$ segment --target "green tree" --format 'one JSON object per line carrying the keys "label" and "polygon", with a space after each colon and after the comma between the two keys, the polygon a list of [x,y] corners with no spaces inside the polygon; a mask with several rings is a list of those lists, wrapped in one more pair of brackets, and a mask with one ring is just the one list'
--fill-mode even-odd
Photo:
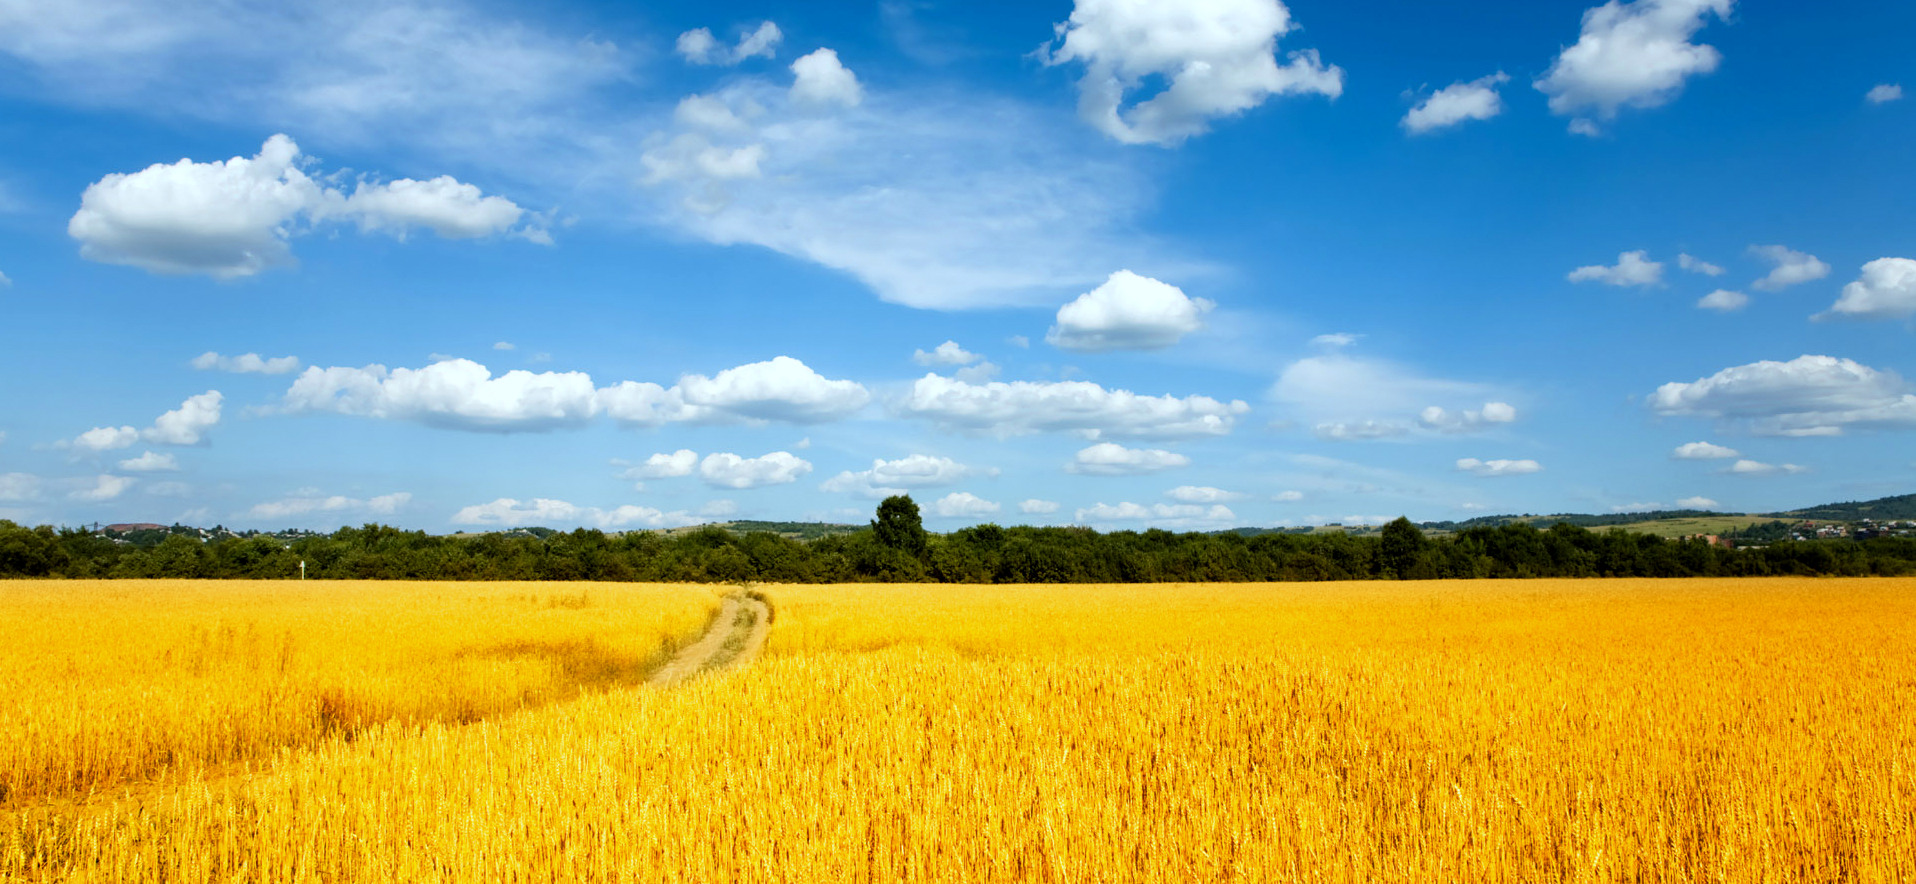
{"label": "green tree", "polygon": [[1427,553],[1427,541],[1421,530],[1406,517],[1401,516],[1382,527],[1378,555],[1378,563],[1382,571],[1379,576],[1400,579],[1426,579],[1432,576],[1431,570],[1425,560]]}
{"label": "green tree", "polygon": [[907,495],[894,495],[883,500],[877,508],[871,527],[878,545],[903,552],[915,558],[923,559],[927,551],[927,535],[923,527],[918,505]]}

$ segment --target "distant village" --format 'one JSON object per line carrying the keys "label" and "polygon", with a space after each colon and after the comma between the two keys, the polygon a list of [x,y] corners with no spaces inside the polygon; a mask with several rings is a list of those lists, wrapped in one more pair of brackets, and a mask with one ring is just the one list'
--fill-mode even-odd
{"label": "distant village", "polygon": [[1916,521],[1909,520],[1876,522],[1866,518],[1848,523],[1806,520],[1792,527],[1790,537],[1794,540],[1850,538],[1858,540],[1895,536],[1899,537],[1916,536]]}

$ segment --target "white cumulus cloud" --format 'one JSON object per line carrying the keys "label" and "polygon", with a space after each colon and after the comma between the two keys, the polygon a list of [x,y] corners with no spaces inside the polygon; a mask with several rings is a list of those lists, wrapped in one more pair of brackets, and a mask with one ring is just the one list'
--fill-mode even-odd
{"label": "white cumulus cloud", "polygon": [[1683,498],[1676,501],[1677,506],[1684,509],[1705,510],[1715,510],[1720,506],[1719,502],[1710,498],[1700,496]]}
{"label": "white cumulus cloud", "polygon": [[698,471],[700,478],[711,486],[732,489],[747,489],[795,482],[813,469],[813,464],[785,451],[775,451],[759,457],[749,458],[727,452],[708,454],[700,461]]}
{"label": "white cumulus cloud", "polygon": [[1210,504],[1223,503],[1243,498],[1245,495],[1213,487],[1184,485],[1173,488],[1166,492],[1166,496],[1183,503],[1196,504]]}
{"label": "white cumulus cloud", "polygon": [[[255,156],[200,163],[185,158],[171,165],[156,164],[136,173],[112,173],[87,187],[67,233],[81,244],[82,257],[169,274],[203,273],[219,278],[244,277],[293,262],[290,239],[332,221],[356,222],[364,230],[379,230],[402,236],[413,227],[425,227],[451,239],[510,233],[525,211],[505,198],[483,196],[477,188],[445,176],[428,181],[359,182],[351,196],[306,174],[297,143],[284,134],[272,136]],[[523,227],[516,232],[538,239],[543,234]]]}
{"label": "white cumulus cloud", "polygon": [[1528,459],[1518,460],[1502,459],[1482,460],[1475,458],[1463,458],[1457,460],[1455,465],[1457,470],[1470,473],[1474,475],[1492,477],[1518,475],[1540,472],[1543,468],[1537,461]]}
{"label": "white cumulus cloud", "polygon": [[1903,99],[1903,91],[1900,84],[1878,84],[1870,89],[1865,96],[1866,100],[1872,104],[1882,104]]}
{"label": "white cumulus cloud", "polygon": [[1500,114],[1504,108],[1497,87],[1509,80],[1509,76],[1500,71],[1473,81],[1455,83],[1430,95],[1407,113],[1400,123],[1410,134],[1421,134],[1456,125],[1469,120],[1488,120]]}
{"label": "white cumulus cloud", "polygon": [[1089,507],[1075,510],[1073,522],[1096,525],[1129,522],[1144,522],[1156,527],[1173,528],[1225,528],[1238,518],[1228,507],[1218,504],[1208,506],[1196,504],[1153,504],[1148,506],[1131,502],[1121,502],[1112,506],[1101,502]]}
{"label": "white cumulus cloud", "polygon": [[1865,264],[1858,279],[1845,285],[1839,298],[1826,313],[1818,316],[1838,316],[1869,319],[1885,319],[1904,318],[1916,315],[1916,260],[1892,257],[1876,259]]}
{"label": "white cumulus cloud", "polygon": [[140,441],[152,444],[192,446],[202,442],[207,432],[221,420],[223,395],[215,389],[188,398],[177,408],[164,413],[156,418],[152,426],[142,430],[130,426],[94,428],[78,436],[67,445],[74,448],[96,452],[126,448]]}
{"label": "white cumulus cloud", "polygon": [[870,400],[870,393],[855,381],[827,379],[796,358],[781,356],[768,361],[744,365],[722,371],[710,378],[700,375],[687,375],[681,378],[679,388],[686,403],[750,420],[773,420],[797,423],[813,423],[843,418],[864,407]]}
{"label": "white cumulus cloud", "polygon": [[1692,382],[1671,382],[1658,387],[1647,403],[1661,415],[1714,417],[1759,435],[1796,436],[1836,436],[1851,428],[1899,428],[1916,426],[1916,392],[1895,372],[1874,369],[1851,360],[1821,355],[1804,355],[1788,362],[1764,361],[1731,367]]}
{"label": "white cumulus cloud", "polygon": [[828,48],[821,48],[796,60],[791,66],[795,78],[790,93],[793,101],[799,105],[855,107],[863,101],[863,89],[853,72],[842,64],[836,52]]}
{"label": "white cumulus cloud", "polygon": [[1111,389],[1086,381],[973,383],[929,373],[915,382],[894,408],[904,416],[926,419],[954,429],[988,432],[1003,436],[1043,432],[1074,432],[1094,439],[1103,436],[1138,438],[1186,438],[1227,434],[1250,406],[1241,401],[1222,402],[1207,396],[1152,396]]}
{"label": "white cumulus cloud", "polygon": [[1793,250],[1781,245],[1750,246],[1751,254],[1773,265],[1772,272],[1751,284],[1753,288],[1764,291],[1777,291],[1790,286],[1826,277],[1831,271],[1829,265],[1806,253]]}
{"label": "white cumulus cloud", "polygon": [[1655,108],[1675,100],[1689,76],[1714,72],[1722,57],[1714,47],[1689,42],[1710,15],[1728,18],[1735,0],[1637,0],[1627,3],[1613,0],[1584,12],[1579,42],[1562,50],[1549,71],[1535,82],[1535,88],[1549,96],[1549,108],[1558,115],[1572,117],[1571,132],[1593,136],[1600,132],[1599,123],[1612,121],[1623,108]]}
{"label": "white cumulus cloud", "polygon": [[689,449],[681,449],[671,453],[653,453],[645,461],[622,472],[620,478],[640,481],[648,479],[669,478],[688,476],[697,468],[699,457],[697,453]]}
{"label": "white cumulus cloud", "polygon": [[1718,289],[1702,297],[1695,304],[1700,309],[1706,309],[1724,313],[1735,312],[1746,307],[1750,299],[1746,294],[1732,290]]}
{"label": "white cumulus cloud", "polygon": [[495,378],[485,366],[464,358],[437,362],[420,369],[389,369],[376,363],[362,368],[313,366],[302,372],[282,399],[288,413],[323,411],[382,419],[411,420],[439,427],[495,431],[540,430],[583,423],[597,414],[600,406],[592,379],[582,372],[530,372],[515,369]]}
{"label": "white cumulus cloud", "polygon": [[665,528],[699,524],[708,520],[682,511],[663,512],[654,508],[631,505],[624,505],[609,509],[579,506],[563,500],[538,498],[523,501],[513,498],[500,498],[488,503],[462,507],[450,518],[451,524],[500,528],[531,526],[576,525],[602,529]]}
{"label": "white cumulus cloud", "polygon": [[1103,442],[1081,449],[1065,468],[1069,472],[1081,474],[1112,476],[1140,475],[1188,466],[1191,462],[1190,457],[1163,449],[1129,449],[1115,443]]}
{"label": "white cumulus cloud", "polygon": [[1672,451],[1672,457],[1678,459],[1694,460],[1705,459],[1726,459],[1740,456],[1738,451],[1732,448],[1703,441],[1681,444]]}
{"label": "white cumulus cloud", "polygon": [[90,451],[100,451],[115,450],[130,447],[140,440],[140,431],[131,425],[120,427],[99,427],[83,432],[70,443],[72,447]]}
{"label": "white cumulus cloud", "polygon": [[412,495],[407,492],[399,492],[366,499],[351,498],[346,496],[302,492],[283,498],[256,504],[247,511],[247,515],[256,519],[292,519],[315,514],[358,514],[391,515],[397,512],[411,501]]}
{"label": "white cumulus cloud", "polygon": [[1646,250],[1619,253],[1618,262],[1615,266],[1593,265],[1580,267],[1570,272],[1566,278],[1571,282],[1595,281],[1614,286],[1651,286],[1661,282],[1663,263],[1648,260]]}
{"label": "white cumulus cloud", "polygon": [[1020,512],[1029,515],[1043,515],[1056,513],[1061,507],[1059,502],[1033,498],[1022,501],[1019,505]]}
{"label": "white cumulus cloud", "polygon": [[290,413],[321,411],[385,419],[411,420],[447,428],[504,432],[541,430],[582,425],[602,413],[621,423],[645,427],[688,421],[769,420],[810,423],[844,417],[869,402],[869,392],[854,381],[824,379],[798,359],[783,357],[726,369],[710,377],[690,373],[670,388],[651,382],[623,381],[599,389],[587,373],[513,370],[495,378],[484,365],[465,359],[447,359],[419,369],[388,369],[384,366],[307,368],[283,397],[283,409]]}
{"label": "white cumulus cloud", "polygon": [[103,474],[97,476],[89,486],[68,493],[68,497],[73,500],[87,502],[105,502],[117,498],[134,485],[136,480],[132,478]]}
{"label": "white cumulus cloud", "polygon": [[1795,464],[1772,464],[1746,459],[1740,459],[1721,472],[1732,475],[1755,477],[1808,472],[1806,468]]}
{"label": "white cumulus cloud", "polygon": [[1418,420],[1420,425],[1427,429],[1445,433],[1466,433],[1478,431],[1490,426],[1513,423],[1517,420],[1517,410],[1507,402],[1487,402],[1480,409],[1469,409],[1453,412],[1438,406],[1430,406],[1420,412]]}
{"label": "white cumulus cloud", "polygon": [[973,476],[993,476],[998,474],[998,469],[971,467],[946,457],[921,454],[914,454],[895,460],[874,459],[871,469],[859,471],[844,471],[822,484],[823,490],[839,493],[850,493],[875,499],[906,493],[910,489],[950,485]]}
{"label": "white cumulus cloud", "polygon": [[215,370],[229,373],[274,375],[291,373],[299,370],[301,363],[299,359],[291,356],[264,358],[255,353],[248,353],[238,356],[225,356],[213,351],[208,351],[193,359],[190,364],[193,368],[201,370]]}
{"label": "white cumulus cloud", "polygon": [[1216,305],[1207,299],[1188,297],[1177,287],[1121,269],[1111,275],[1103,284],[1060,308],[1046,341],[1064,349],[1092,351],[1161,349],[1170,346],[1203,327],[1202,317]]}
{"label": "white cumulus cloud", "polygon": [[[1056,46],[1048,44],[1037,53],[1047,66],[1081,62],[1086,69],[1079,83],[1079,115],[1088,123],[1120,143],[1174,145],[1207,131],[1212,121],[1253,109],[1270,97],[1291,94],[1318,94],[1334,98],[1342,93],[1343,71],[1323,63],[1314,49],[1292,52],[1281,66],[1276,58],[1277,40],[1295,28],[1288,9],[1280,0],[1190,0],[1173,3],[1138,2],[1134,0],[1078,0],[1068,21],[1056,25]],[[1150,81],[1163,82],[1161,92],[1127,107],[1127,94]]]}
{"label": "white cumulus cloud", "polygon": [[969,365],[984,358],[980,355],[966,350],[954,341],[948,340],[929,351],[918,349],[914,351],[913,361],[920,366],[960,366]]}
{"label": "white cumulus cloud", "polygon": [[980,498],[969,492],[953,492],[933,502],[928,507],[931,515],[943,518],[973,518],[996,514],[1001,510],[1000,504]]}
{"label": "white cumulus cloud", "polygon": [[118,462],[120,470],[130,472],[154,472],[177,471],[179,467],[173,454],[147,451],[138,456]]}

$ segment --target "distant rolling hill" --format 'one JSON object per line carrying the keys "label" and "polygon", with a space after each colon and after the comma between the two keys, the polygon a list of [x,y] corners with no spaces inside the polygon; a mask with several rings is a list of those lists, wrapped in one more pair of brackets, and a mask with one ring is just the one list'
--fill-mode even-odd
{"label": "distant rolling hill", "polygon": [[1797,510],[1768,514],[1774,517],[1813,520],[1851,522],[1867,519],[1875,521],[1887,521],[1916,520],[1916,493],[1875,499],[1870,501],[1833,503]]}

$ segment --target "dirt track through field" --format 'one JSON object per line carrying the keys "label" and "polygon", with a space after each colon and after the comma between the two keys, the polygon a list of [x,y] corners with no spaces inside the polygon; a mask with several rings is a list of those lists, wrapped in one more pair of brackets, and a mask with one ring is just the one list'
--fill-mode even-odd
{"label": "dirt track through field", "polygon": [[670,687],[702,673],[744,663],[754,658],[763,646],[771,625],[770,607],[760,599],[736,594],[725,597],[721,610],[706,633],[695,643],[683,649],[648,679],[648,684],[658,687]]}

